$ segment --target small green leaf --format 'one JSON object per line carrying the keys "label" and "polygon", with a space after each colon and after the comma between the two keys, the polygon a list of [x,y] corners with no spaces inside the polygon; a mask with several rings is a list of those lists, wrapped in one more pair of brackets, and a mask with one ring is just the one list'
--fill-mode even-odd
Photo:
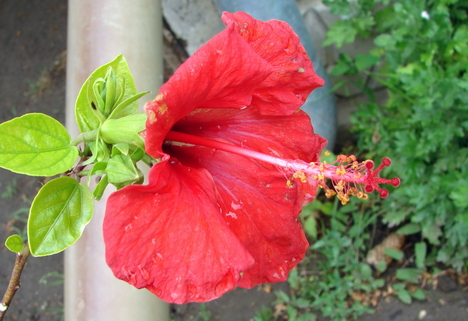
{"label": "small green leaf", "polygon": [[422,271],[418,269],[412,268],[401,268],[403,269],[398,269],[396,272],[396,278],[403,281],[409,281],[407,282],[417,283],[421,274]]}
{"label": "small green leaf", "polygon": [[427,246],[425,242],[420,242],[415,244],[415,262],[417,267],[421,269],[425,267],[425,261],[427,250]]}
{"label": "small green leaf", "polygon": [[367,264],[365,263],[361,263],[360,266],[360,274],[362,279],[365,280],[370,280],[372,277],[372,271],[371,267]]}
{"label": "small green leaf", "polygon": [[409,223],[398,229],[397,233],[400,234],[405,235],[409,235],[417,233],[421,231],[421,227],[420,224],[414,223]]}
{"label": "small green leaf", "polygon": [[78,154],[77,148],[71,145],[71,139],[69,134],[65,127],[53,118],[44,114],[36,113],[32,113],[11,120],[4,123],[0,124],[0,166],[11,171],[32,176],[52,176],[68,171],[74,164]]}
{"label": "small green leaf", "polygon": [[402,260],[404,256],[404,254],[402,251],[388,248],[386,248],[385,250],[384,248],[384,253],[388,256],[398,261]]}
{"label": "small green leaf", "polygon": [[355,64],[358,71],[361,71],[376,64],[380,61],[380,57],[368,54],[362,55],[364,54],[357,54],[355,60]]}
{"label": "small green leaf", "polygon": [[411,296],[409,291],[405,290],[401,290],[397,292],[397,296],[400,300],[401,301],[406,304],[411,304],[412,300]]}
{"label": "small green leaf", "polygon": [[381,34],[374,39],[374,44],[379,47],[387,47],[394,46],[396,42],[394,38],[391,35],[387,34]]}
{"label": "small green leaf", "polygon": [[424,300],[426,297],[425,293],[421,288],[417,288],[413,291],[415,292],[410,292],[411,296],[416,299],[419,300]]}
{"label": "small green leaf", "polygon": [[85,227],[92,218],[94,207],[92,194],[86,186],[69,177],[64,176],[50,181],[40,189],[31,206],[27,229],[29,242],[32,255],[37,256],[44,256],[54,254],[62,251],[77,241],[80,237]]}
{"label": "small green leaf", "polygon": [[129,185],[126,183],[132,183],[140,180],[141,174],[135,166],[131,159],[131,157],[126,155],[118,155],[109,160],[107,165],[106,172],[110,183],[119,185],[123,183],[126,185]]}
{"label": "small green leaf", "polygon": [[307,235],[313,239],[314,240],[318,239],[317,238],[317,222],[316,218],[312,215],[309,215],[304,222],[304,229]]}
{"label": "small green leaf", "polygon": [[11,251],[15,253],[19,253],[23,251],[24,247],[23,242],[23,240],[20,235],[15,234],[8,237],[5,242],[5,246]]}
{"label": "small green leaf", "polygon": [[380,260],[382,261],[379,261],[376,267],[379,272],[384,272],[387,268],[387,264],[385,260]]}

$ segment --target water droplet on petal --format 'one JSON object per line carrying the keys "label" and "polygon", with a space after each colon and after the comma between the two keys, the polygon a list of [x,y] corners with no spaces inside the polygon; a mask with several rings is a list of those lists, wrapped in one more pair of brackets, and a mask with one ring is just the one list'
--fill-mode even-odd
{"label": "water droplet on petal", "polygon": [[225,215],[231,217],[234,219],[237,219],[238,218],[236,214],[232,212],[229,212]]}

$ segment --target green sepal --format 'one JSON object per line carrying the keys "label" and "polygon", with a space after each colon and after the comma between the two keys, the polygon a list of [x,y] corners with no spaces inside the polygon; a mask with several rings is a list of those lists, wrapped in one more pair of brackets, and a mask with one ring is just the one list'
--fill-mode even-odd
{"label": "green sepal", "polygon": [[133,162],[136,163],[141,160],[143,159],[143,158],[146,154],[144,150],[140,148],[136,148],[136,149],[130,156]]}
{"label": "green sepal", "polygon": [[95,199],[99,201],[101,199],[104,192],[109,183],[108,181],[108,177],[109,176],[105,175],[101,177],[101,179],[96,186],[93,192],[93,195]]}
{"label": "green sepal", "polygon": [[130,150],[129,145],[125,143],[119,143],[112,146],[111,157],[122,154],[124,155],[128,155]]}
{"label": "green sepal", "polygon": [[5,245],[11,252],[18,253],[22,252],[24,248],[23,240],[21,236],[16,234],[8,237],[5,242]]}
{"label": "green sepal", "polygon": [[142,176],[141,172],[137,169],[130,156],[124,155],[118,155],[110,159],[107,165],[106,171],[108,178],[109,182],[119,188],[136,182],[140,182],[142,180]]}
{"label": "green sepal", "polygon": [[31,252],[33,256],[45,256],[54,254],[62,251],[74,243],[80,238],[85,227],[92,218],[94,207],[93,196],[86,186],[72,178],[64,176],[54,179],[50,181],[42,187],[32,203],[27,226],[28,238]]}
{"label": "green sepal", "polygon": [[131,144],[144,149],[144,141],[139,133],[145,130],[146,126],[146,121],[147,117],[146,114],[135,114],[133,115],[129,115],[125,117],[116,119],[107,119],[102,125],[100,131],[101,136],[104,141],[108,144],[115,144],[124,143]]}
{"label": "green sepal", "polygon": [[[113,92],[113,103],[124,101],[136,95],[136,91],[135,84],[127,63],[123,55],[119,55],[113,61],[98,68],[90,75],[82,87],[78,95],[75,106],[75,115],[78,126],[81,132],[92,131],[100,126],[102,119],[95,114],[98,107],[98,101],[104,111],[102,114],[105,114],[106,106],[106,101],[99,92],[99,88],[103,90],[102,86],[109,87],[101,83],[106,80],[112,81],[112,77],[109,73],[109,68],[113,68],[115,84],[111,85]],[[135,100],[121,109],[119,113],[120,117],[137,113],[138,109],[138,105]],[[94,87],[97,82],[98,86]],[[123,94],[120,92],[124,89]]]}
{"label": "green sepal", "polygon": [[74,164],[78,155],[78,151],[76,147],[72,145],[70,136],[66,128],[59,122],[53,118],[44,114],[36,113],[31,113],[0,124],[0,166],[13,172],[34,176],[53,176],[68,171]]}
{"label": "green sepal", "polygon": [[130,115],[137,113],[135,112],[128,113],[131,111],[133,111],[133,109],[130,110],[126,107],[128,107],[135,102],[140,98],[145,95],[149,93],[149,91],[147,91],[135,95],[118,104],[113,110],[109,117],[111,119],[115,119],[124,117]]}
{"label": "green sepal", "polygon": [[89,159],[82,163],[82,165],[88,165],[92,163],[101,162],[105,162],[109,160],[110,156],[110,151],[108,145],[105,144],[102,140],[103,139],[98,139],[94,142],[89,143],[89,147],[91,151],[92,156]]}

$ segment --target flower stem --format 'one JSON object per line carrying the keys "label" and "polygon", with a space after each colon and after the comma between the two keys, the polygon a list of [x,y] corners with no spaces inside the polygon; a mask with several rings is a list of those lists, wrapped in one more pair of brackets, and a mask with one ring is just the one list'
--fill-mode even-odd
{"label": "flower stem", "polygon": [[30,253],[29,245],[26,243],[22,252],[17,253],[15,262],[12,274],[6,291],[0,304],[0,321],[2,321],[11,302],[16,292],[20,287],[20,279],[22,272]]}
{"label": "flower stem", "polygon": [[81,142],[90,141],[96,140],[98,131],[98,129],[97,129],[90,131],[81,133],[81,134],[74,139],[71,144],[71,145],[76,146]]}

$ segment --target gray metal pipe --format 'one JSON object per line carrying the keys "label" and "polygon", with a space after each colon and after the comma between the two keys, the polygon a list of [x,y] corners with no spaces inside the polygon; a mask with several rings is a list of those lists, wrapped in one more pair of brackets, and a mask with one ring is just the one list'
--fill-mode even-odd
{"label": "gray metal pipe", "polygon": [[[163,81],[162,50],[162,28],[161,5],[159,0],[69,0],[68,17],[68,45],[66,103],[66,125],[75,137],[78,133],[74,115],[74,104],[80,88],[91,72],[101,65],[111,61],[119,54],[124,54],[135,78],[136,86],[139,92],[149,90],[154,94],[146,100],[152,99]],[[102,224],[105,208],[106,196],[101,201],[96,202],[95,213],[92,221],[87,227],[81,239],[65,252],[65,321],[126,321],[130,320],[149,321],[169,321],[168,305],[146,290],[139,290],[128,284],[115,278],[105,262]]]}
{"label": "gray metal pipe", "polygon": [[327,149],[332,149],[335,143],[337,122],[337,110],[334,95],[330,91],[332,87],[331,82],[320,61],[311,38],[306,27],[295,1],[291,0],[217,0],[218,5],[221,10],[230,12],[243,11],[251,15],[255,18],[264,21],[274,19],[285,21],[291,26],[298,35],[310,58],[314,66],[316,73],[325,80],[325,85],[313,91],[306,102],[302,107],[311,117],[315,132],[328,140]]}

